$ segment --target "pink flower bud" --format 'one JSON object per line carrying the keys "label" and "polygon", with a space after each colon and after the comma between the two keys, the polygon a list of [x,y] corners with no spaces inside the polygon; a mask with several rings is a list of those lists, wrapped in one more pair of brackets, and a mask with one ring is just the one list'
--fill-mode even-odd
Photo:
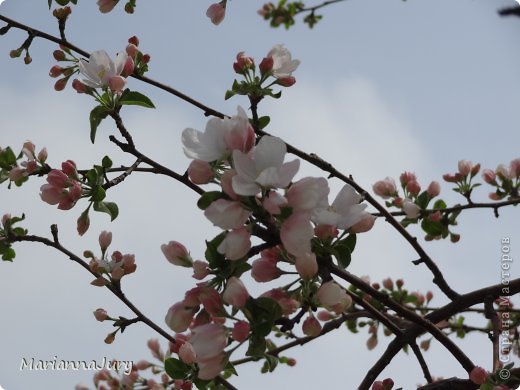
{"label": "pink flower bud", "polygon": [[[128,56],[124,66],[121,74],[125,77],[127,77],[133,74],[135,66],[133,58],[130,56]],[[125,82],[126,84],[126,79]]]}
{"label": "pink flower bud", "polygon": [[414,195],[418,195],[421,189],[421,187],[419,183],[415,180],[410,180],[407,184],[407,189],[409,192],[410,193]]}
{"label": "pink flower bud", "polygon": [[66,55],[64,51],[60,50],[56,50],[53,52],[53,56],[56,61],[64,61],[66,59]]}
{"label": "pink flower bud", "polygon": [[391,278],[387,278],[382,281],[383,287],[389,290],[393,290],[394,285],[392,280]]}
{"label": "pink flower bud", "polygon": [[441,190],[440,184],[436,181],[432,181],[428,187],[427,190],[427,192],[431,198],[433,198],[439,195]]}
{"label": "pink flower bud", "polygon": [[387,199],[389,198],[397,195],[397,191],[395,183],[393,179],[388,177],[383,180],[377,181],[372,187],[375,194],[383,198],[383,199]]}
{"label": "pink flower bud", "polygon": [[303,333],[308,336],[314,337],[318,336],[321,332],[322,328],[320,323],[319,322],[314,316],[310,315],[309,315],[304,322],[302,326]]}
{"label": "pink flower bud", "polygon": [[56,78],[63,74],[63,69],[62,67],[58,65],[54,65],[50,70],[49,72],[49,76],[53,78]]}
{"label": "pink flower bud", "polygon": [[488,375],[489,375],[487,371],[483,368],[478,366],[475,366],[469,374],[469,379],[474,383],[478,385],[481,385],[487,382]]}
{"label": "pink flower bud", "polygon": [[103,322],[109,318],[107,311],[101,308],[98,309],[93,312],[93,313],[97,321]]}
{"label": "pink flower bud", "polygon": [[218,25],[221,23],[225,16],[225,8],[222,3],[214,3],[207,9],[206,16],[210,19],[213,24]]}
{"label": "pink flower bud", "polygon": [[[334,226],[330,225],[318,224],[314,229],[314,234],[323,241],[325,241],[335,237],[339,234],[339,230]],[[353,227],[351,229],[355,227],[353,225]]]}
{"label": "pink flower bud", "polygon": [[515,178],[519,178],[520,176],[520,158],[516,158],[518,159],[515,159],[510,162],[510,172],[511,176]]}
{"label": "pink flower bud", "polygon": [[99,244],[102,251],[103,252],[107,251],[106,250],[110,245],[112,241],[112,232],[102,231],[99,236]]}
{"label": "pink flower bud", "polygon": [[2,217],[1,221],[3,226],[5,227],[5,226],[7,222],[11,217],[11,214],[4,214]]}
{"label": "pink flower bud", "polygon": [[137,36],[133,36],[128,39],[128,43],[132,44],[136,46],[139,46],[139,40]]}
{"label": "pink flower bud", "polygon": [[471,161],[467,160],[460,160],[458,163],[458,173],[464,177],[470,174],[471,170],[472,170],[473,164]]}
{"label": "pink flower bud", "polygon": [[54,86],[54,89],[57,91],[62,91],[66,86],[68,79],[69,78],[62,78],[58,80],[57,80]]}
{"label": "pink flower bud", "polygon": [[105,343],[108,344],[112,344],[115,339],[115,333],[109,333],[104,340]]}
{"label": "pink flower bud", "polygon": [[427,302],[430,302],[431,301],[433,297],[433,293],[430,291],[429,290],[426,294],[426,298]]}
{"label": "pink flower bud", "polygon": [[152,339],[148,340],[147,345],[151,352],[153,357],[157,359],[162,361],[164,358],[164,354],[157,339]]}
{"label": "pink flower bud", "polygon": [[62,170],[65,174],[69,176],[76,177],[77,175],[76,166],[75,162],[71,160],[68,160],[62,163]]}
{"label": "pink flower bud", "polygon": [[249,69],[253,67],[254,67],[254,60],[250,56],[246,56],[244,51],[238,53],[236,57],[236,61],[233,65],[233,69],[234,69],[236,73],[241,74],[245,72]]}
{"label": "pink flower bud", "polygon": [[222,297],[226,303],[231,305],[236,308],[240,308],[244,306],[249,298],[249,294],[246,288],[240,279],[233,276],[229,279]]}
{"label": "pink flower bud", "polygon": [[482,177],[485,182],[492,185],[496,185],[496,176],[495,172],[489,169],[484,169],[482,173]]}
{"label": "pink flower bud", "polygon": [[10,180],[15,182],[23,178],[26,174],[25,169],[24,169],[20,167],[16,166],[10,170],[9,174],[9,178]]}
{"label": "pink flower bud", "polygon": [[429,217],[430,220],[434,222],[439,222],[441,220],[442,216],[442,215],[440,211],[435,211],[437,212],[432,213]]}
{"label": "pink flower bud", "polygon": [[144,54],[142,58],[142,62],[146,64],[149,63],[151,58],[149,54]]}
{"label": "pink flower bud", "polygon": [[164,255],[169,262],[175,265],[187,267],[191,267],[193,262],[191,257],[188,251],[185,246],[178,242],[174,241],[171,241],[167,244],[161,245],[161,249]]}
{"label": "pink flower bud", "polygon": [[378,340],[377,335],[374,334],[368,338],[366,344],[368,350],[372,350],[377,346],[378,342]]}
{"label": "pink flower bud", "polygon": [[325,310],[322,310],[317,313],[317,318],[321,321],[325,322],[330,320],[334,318],[334,317],[330,312]]}
{"label": "pink flower bud", "polygon": [[271,71],[273,67],[274,63],[273,57],[271,56],[270,56],[263,58],[263,59],[259,65],[259,68],[262,76]]}
{"label": "pink flower bud", "polygon": [[43,163],[47,160],[48,156],[48,153],[46,148],[45,147],[41,149],[37,157],[40,162]]}
{"label": "pink flower bud", "polygon": [[381,381],[375,381],[372,385],[371,390],[384,390],[383,382]]}
{"label": "pink flower bud", "polygon": [[190,164],[188,168],[188,175],[190,179],[193,183],[198,185],[205,184],[209,183],[214,177],[214,173],[209,163],[205,161],[194,159]]}
{"label": "pink flower bud", "polygon": [[471,169],[471,177],[473,177],[480,171],[480,167],[481,167],[480,163],[476,163],[478,164],[473,165]]}
{"label": "pink flower bud", "polygon": [[184,342],[186,343],[183,343],[179,350],[179,356],[182,361],[187,364],[192,364],[196,362],[197,357],[192,345],[188,342]]}
{"label": "pink flower bud", "polygon": [[277,83],[278,84],[285,87],[290,87],[296,83],[296,81],[295,77],[291,76],[288,76],[284,77],[278,78]]}
{"label": "pink flower bud", "polygon": [[246,340],[249,335],[250,329],[250,325],[248,322],[244,321],[236,321],[234,325],[231,336],[232,336],[233,340],[237,341],[238,342],[242,342]]}
{"label": "pink flower bud", "polygon": [[121,93],[126,85],[127,79],[119,75],[115,75],[117,76],[113,76],[108,80],[108,84],[111,91],[115,93]]}
{"label": "pink flower bud", "polygon": [[456,175],[450,174],[445,174],[444,173],[443,178],[446,182],[454,183],[460,180],[461,180],[460,174],[454,174]]}
{"label": "pink flower bud", "polygon": [[24,63],[27,65],[31,63],[32,61],[32,57],[31,57],[28,55],[27,54],[24,58]]}
{"label": "pink flower bud", "polygon": [[205,278],[209,273],[209,267],[208,269],[209,264],[207,262],[199,260],[197,260],[193,262],[193,277],[198,280],[201,280]]}
{"label": "pink flower bud", "polygon": [[134,58],[135,58],[137,54],[139,51],[138,47],[135,44],[129,43],[126,48],[126,51],[129,57]]}
{"label": "pink flower bud", "polygon": [[352,305],[352,298],[337,284],[333,281],[329,281],[321,285],[317,292],[316,297],[318,301],[321,305],[329,310],[333,311],[337,314],[341,314],[345,310]]}
{"label": "pink flower bud", "polygon": [[311,252],[312,253],[305,253],[298,256],[295,261],[295,266],[300,276],[304,279],[310,279],[315,276],[318,271],[318,266],[315,254]]}
{"label": "pink flower bud", "polygon": [[84,235],[88,230],[90,225],[90,221],[88,213],[84,213],[86,214],[81,214],[77,221],[77,231],[80,236]]}
{"label": "pink flower bud", "polygon": [[232,230],[227,233],[225,238],[217,248],[218,252],[225,255],[229,260],[238,260],[246,256],[251,248],[251,235],[245,227],[240,227],[242,228]]}
{"label": "pink flower bud", "polygon": [[410,172],[405,172],[400,175],[400,183],[404,186],[406,186],[409,182],[413,181],[417,181],[416,175],[414,173]]}
{"label": "pink flower bud", "polygon": [[459,241],[460,239],[460,235],[458,234],[451,233],[450,236],[450,241],[453,243],[455,243]]}
{"label": "pink flower bud", "polygon": [[74,79],[72,83],[72,86],[75,91],[80,94],[82,93],[85,93],[86,89],[86,86],[80,80],[76,79]]}
{"label": "pink flower bud", "polygon": [[377,218],[372,215],[368,215],[362,219],[351,227],[349,230],[352,233],[363,233],[371,230],[374,225]]}
{"label": "pink flower bud", "polygon": [[394,381],[390,378],[387,378],[383,380],[383,384],[384,390],[390,390],[392,389],[394,385]]}
{"label": "pink flower bud", "polygon": [[114,6],[115,7],[119,0],[97,0],[97,4],[101,13],[107,13],[113,10]]}
{"label": "pink flower bud", "polygon": [[403,287],[404,283],[403,279],[399,279],[397,280],[396,281],[396,286],[399,288],[397,289],[401,289]]}
{"label": "pink flower bud", "polygon": [[262,258],[255,260],[252,264],[251,275],[255,281],[262,283],[263,282],[268,282],[277,278],[281,275],[281,270],[277,266],[277,260],[275,259],[266,258],[262,257]]}

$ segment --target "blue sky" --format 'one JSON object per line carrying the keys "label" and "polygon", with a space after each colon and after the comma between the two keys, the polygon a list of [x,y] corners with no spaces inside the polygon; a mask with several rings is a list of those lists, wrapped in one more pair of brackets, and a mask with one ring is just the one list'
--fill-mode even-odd
{"label": "blue sky", "polygon": [[[149,77],[160,80],[225,113],[235,114],[237,105],[248,106],[245,98],[222,99],[235,77],[231,66],[238,51],[245,51],[259,61],[275,43],[284,43],[302,63],[295,73],[298,82],[277,101],[264,101],[259,111],[272,117],[268,131],[307,151],[323,156],[368,189],[376,180],[414,170],[423,186],[447,172],[455,172],[458,159],[470,159],[492,169],[519,156],[520,54],[518,47],[520,20],[499,18],[496,9],[514,4],[513,0],[487,1],[351,0],[323,10],[324,19],[312,31],[300,24],[289,30],[271,29],[256,13],[262,2],[232,0],[225,21],[215,28],[204,15],[209,2],[155,0],[152,5],[140,0],[135,15],[125,15],[120,6],[112,13],[100,16],[93,2],[80,1],[69,22],[68,40],[88,51],[104,49],[113,54],[124,49],[128,37],[138,35],[142,49],[152,55]],[[0,336],[0,385],[8,390],[34,387],[68,389],[79,383],[91,384],[91,372],[20,372],[21,358],[81,360],[112,358],[135,360],[149,357],[145,341],[156,335],[144,326],[132,326],[109,347],[102,342],[111,325],[96,322],[91,312],[101,306],[115,316],[129,316],[129,311],[105,290],[89,286],[91,276],[56,252],[38,245],[18,245],[16,262],[0,266],[2,320]],[[124,280],[124,288],[131,299],[161,326],[167,310],[195,282],[188,271],[177,269],[163,259],[159,245],[172,240],[182,241],[197,259],[204,254],[204,241],[216,233],[195,205],[194,193],[161,177],[134,175],[108,195],[120,205],[121,216],[111,225],[105,215],[93,215],[90,231],[81,239],[73,231],[83,203],[66,214],[42,202],[38,195],[42,180],[34,178],[20,189],[1,188],[1,213],[27,214],[25,225],[32,233],[49,236],[49,224],[58,223],[63,244],[77,252],[96,248],[100,230],[114,231],[112,248],[137,255],[138,272]],[[40,148],[47,145],[52,166],[72,157],[83,168],[109,154],[117,165],[132,162],[106,139],[114,130],[107,120],[100,128],[96,145],[89,144],[88,114],[95,103],[69,88],[59,94],[53,90],[54,79],[48,77],[55,45],[38,39],[31,48],[33,62],[29,67],[7,55],[25,39],[25,34],[13,30],[0,39],[1,76],[0,89],[0,146],[18,149],[29,138]],[[271,375],[260,375],[258,364],[242,368],[232,382],[241,389],[324,388],[355,388],[366,371],[384,350],[385,337],[374,351],[365,350],[366,332],[356,336],[342,330],[288,354],[299,360],[295,368],[281,367]],[[511,237],[513,254],[520,253],[519,210],[510,208],[497,221],[490,211],[470,211],[460,218],[458,229],[463,239],[455,245],[444,241],[424,244],[455,289],[462,292],[500,282],[499,256],[501,237]],[[132,79],[128,87],[147,94],[157,106],[157,110],[125,109],[122,115],[141,150],[182,173],[190,162],[183,154],[179,136],[185,127],[203,129],[207,120],[197,108]],[[380,220],[372,232],[361,237],[350,269],[359,275],[370,274],[373,280],[403,277],[411,290],[433,290],[438,306],[445,302],[424,267],[413,267],[414,253]],[[0,7],[1,14],[57,35],[57,29],[44,1],[4,1]],[[423,382],[416,360],[401,353],[384,372],[407,390]],[[435,342],[426,356],[434,376],[465,376],[462,368]],[[459,344],[480,365],[489,368],[491,347],[485,336],[469,336]],[[444,184],[442,196],[451,203],[463,201]],[[320,173],[305,166],[296,178]],[[476,199],[486,200],[488,190],[477,190]],[[514,262],[512,273],[518,277],[520,267]],[[253,295],[266,289],[262,286],[250,289]],[[341,185],[331,182],[333,196]]]}

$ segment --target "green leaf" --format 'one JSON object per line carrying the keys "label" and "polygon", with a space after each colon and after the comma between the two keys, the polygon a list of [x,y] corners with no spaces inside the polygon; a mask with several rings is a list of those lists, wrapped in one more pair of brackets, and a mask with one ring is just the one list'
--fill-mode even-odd
{"label": "green leaf", "polygon": [[212,241],[206,241],[207,248],[205,252],[205,257],[209,264],[211,269],[215,269],[219,268],[224,267],[226,263],[225,260],[225,256],[219,253],[217,249],[220,244],[224,239],[226,234],[227,233],[223,232],[215,237]]}
{"label": "green leaf", "polygon": [[226,195],[219,191],[208,191],[203,194],[199,200],[198,200],[197,205],[201,210],[205,210],[210,206],[211,202],[212,204],[215,200],[226,197],[224,196]]}
{"label": "green leaf", "polygon": [[0,152],[0,168],[7,169],[5,170],[10,170],[15,164],[16,166],[16,156],[10,147],[7,147]]}
{"label": "green leaf", "polygon": [[356,234],[350,234],[349,236],[342,240],[337,241],[334,245],[331,252],[334,255],[338,262],[338,265],[344,268],[348,267],[351,261],[351,255],[355,249],[356,243]]}
{"label": "green leaf", "polygon": [[90,125],[91,129],[90,136],[91,142],[94,143],[97,129],[100,124],[108,115],[108,110],[106,107],[102,106],[97,106],[91,111],[90,116]]}
{"label": "green leaf", "polygon": [[246,356],[263,356],[266,349],[266,342],[265,337],[259,336],[255,336],[250,338],[249,342],[249,346],[247,352],[246,351]]}
{"label": "green leaf", "polygon": [[97,170],[93,169],[90,169],[86,174],[85,176],[87,180],[88,183],[92,185],[96,185],[98,182],[98,178],[99,178]]}
{"label": "green leaf", "polygon": [[436,209],[445,209],[447,206],[444,200],[440,199],[438,199],[434,204],[433,208]]}
{"label": "green leaf", "polygon": [[16,255],[15,251],[9,246],[0,252],[1,254],[2,252],[2,260],[12,262]]}
{"label": "green leaf", "polygon": [[146,96],[140,93],[135,91],[131,91],[127,89],[121,96],[118,101],[119,104],[124,105],[135,105],[147,108],[155,108],[155,107],[151,100]]}
{"label": "green leaf", "polygon": [[427,206],[430,200],[430,197],[427,191],[423,191],[418,197],[415,203],[422,209],[426,209]]}
{"label": "green leaf", "polygon": [[50,9],[52,4],[52,0],[48,0],[48,5],[50,11]]}
{"label": "green leaf", "polygon": [[106,169],[107,169],[111,168],[113,164],[111,159],[107,156],[104,156],[102,160],[102,167]]}
{"label": "green leaf", "polygon": [[102,186],[96,186],[92,189],[91,196],[91,200],[94,202],[101,202],[106,196],[106,192]]}
{"label": "green leaf", "polygon": [[428,218],[426,218],[422,220],[421,225],[422,229],[427,233],[432,236],[436,237],[437,236],[442,235],[445,230],[445,227],[441,222],[437,221],[438,222],[434,221]]}
{"label": "green leaf", "polygon": [[172,357],[165,360],[164,365],[166,373],[173,379],[184,379],[187,375],[187,374],[192,368],[181,361]]}
{"label": "green leaf", "polygon": [[116,203],[110,202],[105,202],[99,201],[101,202],[94,202],[93,205],[94,210],[98,212],[102,212],[106,213],[110,215],[112,221],[116,219],[118,215],[118,207]]}
{"label": "green leaf", "polygon": [[278,358],[272,355],[268,354],[265,355],[265,356],[268,369],[269,372],[273,372],[277,366],[278,364]]}
{"label": "green leaf", "polygon": [[268,116],[263,116],[258,119],[258,124],[260,128],[260,129],[264,129],[270,122],[270,117]]}
{"label": "green leaf", "polygon": [[236,94],[235,92],[231,90],[227,90],[225,94],[225,100],[227,100],[232,97]]}

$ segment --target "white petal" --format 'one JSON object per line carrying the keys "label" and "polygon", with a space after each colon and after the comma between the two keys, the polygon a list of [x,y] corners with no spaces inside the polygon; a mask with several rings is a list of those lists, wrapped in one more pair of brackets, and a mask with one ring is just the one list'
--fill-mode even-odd
{"label": "white petal", "polygon": [[268,136],[263,136],[254,150],[254,158],[257,169],[260,172],[269,167],[281,167],[286,153],[286,145],[280,138]]}

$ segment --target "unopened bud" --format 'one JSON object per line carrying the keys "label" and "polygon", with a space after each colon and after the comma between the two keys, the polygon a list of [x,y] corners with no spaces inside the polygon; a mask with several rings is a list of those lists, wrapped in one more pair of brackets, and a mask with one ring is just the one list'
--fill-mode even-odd
{"label": "unopened bud", "polygon": [[131,44],[136,45],[134,46],[139,46],[139,40],[137,36],[132,36],[132,37],[128,39],[128,43]]}
{"label": "unopened bud", "polygon": [[17,49],[15,50],[11,50],[10,53],[10,57],[12,58],[16,58],[20,57],[20,56],[22,52],[22,50],[21,49]]}
{"label": "unopened bud", "polygon": [[27,54],[24,58],[24,63],[27,65],[31,63],[32,61],[32,57],[31,57],[28,55]]}
{"label": "unopened bud", "polygon": [[53,52],[53,56],[56,61],[62,61],[66,60],[66,55],[64,51],[60,50],[56,50]]}
{"label": "unopened bud", "polygon": [[111,333],[107,335],[104,341],[107,344],[112,344],[115,339],[115,333]]}

